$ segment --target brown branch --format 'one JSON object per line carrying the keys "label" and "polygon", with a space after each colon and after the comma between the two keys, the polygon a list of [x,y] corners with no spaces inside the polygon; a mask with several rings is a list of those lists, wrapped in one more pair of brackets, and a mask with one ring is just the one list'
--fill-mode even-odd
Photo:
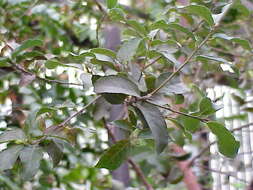
{"label": "brown branch", "polygon": [[144,66],[141,71],[142,71],[142,72],[150,66],[154,64],[163,57],[161,56],[158,57],[150,63]]}
{"label": "brown branch", "polygon": [[100,11],[105,14],[107,14],[107,13],[102,6],[97,0],[93,0],[97,6]]}
{"label": "brown branch", "polygon": [[196,119],[201,121],[202,122],[206,122],[210,121],[209,119],[205,118],[199,118],[201,117],[191,115],[183,112],[177,111],[169,107],[164,106],[157,104],[154,103],[149,101],[145,101],[148,103],[163,109],[165,109],[177,114],[182,115]]}
{"label": "brown branch", "polygon": [[212,28],[209,33],[205,38],[192,52],[187,58],[184,62],[184,63],[180,65],[176,71],[171,74],[168,78],[164,80],[162,84],[155,89],[150,93],[148,94],[146,98],[148,98],[156,93],[162,88],[174,77],[189,63],[196,54],[206,43],[216,30],[219,26],[220,26],[221,22],[234,3],[236,1],[234,0],[233,1],[223,14],[223,15]]}
{"label": "brown branch", "polygon": [[100,95],[99,95],[86,105],[80,110],[71,115],[63,121],[57,125],[53,125],[53,126],[47,128],[44,132],[46,134],[56,131],[65,127],[68,122],[75,117],[81,114],[91,105],[99,98],[102,96]]}
{"label": "brown branch", "polygon": [[68,85],[83,86],[82,84],[75,83],[71,83],[57,80],[53,80],[40,77],[41,76],[36,75],[33,73],[24,69],[24,68],[19,65],[12,62],[9,63],[14,67],[15,70],[28,75],[35,76],[35,79],[50,83],[56,83],[64,85]]}
{"label": "brown branch", "polygon": [[[130,158],[128,158],[128,162],[132,167],[135,171],[137,175],[140,179],[146,188],[146,190],[154,190],[152,186],[148,182],[145,177],[145,176],[142,171],[140,167]],[[111,138],[113,143],[116,143],[117,141],[116,137],[115,136],[108,125],[106,123],[104,119],[104,125],[106,129],[107,130],[109,135]]]}

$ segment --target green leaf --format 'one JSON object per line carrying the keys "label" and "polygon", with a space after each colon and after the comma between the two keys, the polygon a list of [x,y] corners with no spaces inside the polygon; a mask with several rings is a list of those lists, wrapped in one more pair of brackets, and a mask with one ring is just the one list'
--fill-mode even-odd
{"label": "green leaf", "polygon": [[187,28],[180,25],[176,23],[169,23],[168,25],[168,29],[172,29],[175,30],[180,31],[186,34],[190,37],[195,41],[196,41],[195,35],[192,33],[194,32],[192,32],[188,29]]}
{"label": "green leaf", "polygon": [[29,48],[31,48],[37,46],[42,46],[43,44],[44,43],[40,40],[36,39],[31,39],[27,40],[24,42],[17,48],[12,52],[12,57],[16,57],[19,53]]}
{"label": "green leaf", "polygon": [[90,52],[104,55],[114,58],[116,58],[116,53],[114,51],[104,48],[94,48],[90,50]]}
{"label": "green leaf", "polygon": [[54,166],[55,166],[59,163],[63,156],[63,153],[57,144],[52,141],[53,142],[51,142],[44,147],[46,151],[53,161]]}
{"label": "green leaf", "polygon": [[49,69],[54,69],[58,66],[59,66],[60,63],[58,61],[52,60],[47,60],[45,63],[45,67]]}
{"label": "green leaf", "polygon": [[8,186],[11,190],[21,190],[23,189],[19,188],[17,184],[14,184],[16,183],[12,181],[14,180],[10,180],[7,176],[3,175],[0,175],[0,182],[2,182]]}
{"label": "green leaf", "polygon": [[210,98],[205,97],[201,99],[199,106],[199,111],[202,116],[206,115],[210,115],[216,112],[216,109],[213,108],[213,106],[212,102]]}
{"label": "green leaf", "polygon": [[199,129],[200,125],[200,121],[197,119],[191,117],[183,116],[185,115],[180,115],[179,118],[180,121],[186,130],[192,133],[194,133]]}
{"label": "green leaf", "polygon": [[5,57],[0,57],[0,67],[7,67],[11,65],[7,62],[9,62],[9,58]]}
{"label": "green leaf", "polygon": [[224,125],[220,123],[212,121],[213,122],[210,122],[206,123],[209,128],[214,135],[216,135],[218,142],[218,148],[220,153],[228,157],[234,158],[236,155],[240,146],[240,142],[236,141],[234,137],[230,131],[226,129]]}
{"label": "green leaf", "polygon": [[39,109],[36,114],[36,118],[42,114],[47,113],[53,113],[57,111],[57,109],[53,107],[43,107]]}
{"label": "green leaf", "polygon": [[128,41],[124,42],[122,46],[120,48],[117,54],[117,58],[121,61],[124,62],[131,61],[132,57],[134,56],[141,41],[141,39],[139,38],[133,38]]}
{"label": "green leaf", "polygon": [[13,145],[15,146],[11,146],[11,147],[6,149],[1,152],[0,153],[0,171],[7,170],[7,169],[11,169],[16,161],[18,157],[20,152],[23,148],[23,145]]}
{"label": "green leaf", "polygon": [[215,25],[214,24],[214,22],[211,11],[206,7],[202,5],[190,5],[186,7],[185,7],[188,12],[192,14],[198,15],[199,16],[203,19],[211,26]]}
{"label": "green leaf", "polygon": [[107,66],[113,69],[115,69],[115,66],[113,62],[101,60],[94,58],[90,60],[91,63],[95,65]]}
{"label": "green leaf", "polygon": [[204,55],[200,55],[196,57],[196,60],[203,61],[209,61],[209,60],[218,62],[226,64],[230,63],[228,61],[222,58],[211,56]]}
{"label": "green leaf", "polygon": [[127,20],[126,23],[133,28],[139,33],[144,35],[145,37],[147,34],[147,32],[144,26],[135,20]]}
{"label": "green leaf", "polygon": [[23,165],[23,170],[22,177],[24,180],[28,180],[32,178],[38,171],[39,170],[40,162],[43,156],[43,153],[42,148],[39,147],[35,145],[33,146],[25,147],[20,153],[20,159]]}
{"label": "green leaf", "polygon": [[110,9],[115,7],[117,4],[117,0],[106,0],[107,7]]}
{"label": "green leaf", "polygon": [[232,37],[227,35],[223,33],[218,33],[213,35],[214,38],[218,38],[230,41],[236,43],[240,45],[245,49],[249,50],[250,51],[252,50],[251,46],[248,40],[242,39],[238,37]]}
{"label": "green leaf", "polygon": [[119,8],[112,8],[111,10],[110,8],[109,14],[108,12],[110,18],[112,19],[110,20],[117,21],[123,21],[125,20],[125,16],[123,10]]}
{"label": "green leaf", "polygon": [[126,96],[125,94],[111,93],[106,93],[101,95],[103,95],[103,96],[109,103],[114,104],[119,104],[123,103],[126,97]]}
{"label": "green leaf", "polygon": [[233,93],[231,95],[233,99],[234,100],[240,105],[242,105],[246,103],[245,99]]}
{"label": "green leaf", "polygon": [[148,103],[137,103],[136,106],[142,114],[143,115],[146,122],[151,131],[156,143],[156,149],[158,153],[161,153],[168,144],[168,135],[167,126],[162,114],[157,107],[152,105]]}
{"label": "green leaf", "polygon": [[129,156],[130,150],[130,141],[128,140],[122,140],[120,141],[119,141],[107,150],[101,157],[96,165],[97,168],[106,168],[110,170],[114,170],[118,168],[127,158]]}
{"label": "green leaf", "polygon": [[21,129],[17,128],[7,131],[4,131],[0,136],[0,143],[2,142],[11,141],[20,140],[24,140],[25,138],[25,134]]}
{"label": "green leaf", "polygon": [[97,93],[114,93],[123,94],[140,97],[140,92],[136,84],[124,77],[118,76],[104,76],[106,77],[102,77],[95,82],[94,87],[94,91]]}

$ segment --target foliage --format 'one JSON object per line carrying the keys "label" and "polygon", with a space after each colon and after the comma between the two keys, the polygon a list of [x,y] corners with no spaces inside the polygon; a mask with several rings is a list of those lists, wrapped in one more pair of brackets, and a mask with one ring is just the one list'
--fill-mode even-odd
{"label": "foliage", "polygon": [[[251,88],[250,84],[252,69],[249,65],[252,49],[248,40],[240,37],[241,26],[250,16],[251,12],[239,1],[230,2],[222,1],[191,1],[189,5],[183,7],[175,1],[149,1],[145,10],[122,5],[117,0],[95,1],[60,1],[0,0],[0,78],[0,103],[9,108],[9,113],[1,112],[1,124],[7,126],[1,129],[0,141],[5,147],[0,153],[0,168],[1,172],[0,183],[5,189],[22,189],[28,182],[34,185],[35,189],[49,189],[56,187],[75,189],[77,184],[84,184],[92,189],[104,189],[115,185],[108,171],[99,168],[114,170],[127,160],[137,173],[139,165],[147,181],[156,189],[171,189],[169,184],[177,184],[184,178],[176,163],[191,158],[190,152],[178,156],[170,149],[174,143],[180,146],[196,144],[194,138],[199,132],[208,130],[216,136],[220,153],[233,159],[238,151],[240,144],[221,121],[217,121],[213,116],[218,109],[205,92],[206,88],[220,84],[243,90]],[[116,49],[108,48],[103,45],[105,38],[102,30],[113,23],[118,25],[122,31],[122,41]],[[124,132],[124,138],[108,148],[108,139],[105,132],[115,141],[112,126]],[[134,178],[131,182],[131,186],[141,187],[145,181]],[[235,95],[241,106],[245,103],[243,99]],[[249,107],[244,111],[253,111]]]}

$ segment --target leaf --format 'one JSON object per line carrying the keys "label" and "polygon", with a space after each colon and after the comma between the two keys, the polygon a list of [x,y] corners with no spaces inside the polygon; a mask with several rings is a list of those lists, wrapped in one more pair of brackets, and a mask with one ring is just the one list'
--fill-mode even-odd
{"label": "leaf", "polygon": [[11,146],[11,147],[6,149],[1,152],[0,153],[0,171],[7,170],[7,169],[11,169],[16,161],[18,157],[20,152],[23,148],[23,145],[13,145],[15,146]]}
{"label": "leaf", "polygon": [[130,141],[128,140],[123,140],[119,141],[110,147],[101,157],[95,167],[100,168],[106,168],[110,170],[114,170],[118,168],[127,158],[129,156],[130,150]]}
{"label": "leaf", "polygon": [[115,70],[116,70],[115,67],[114,63],[109,61],[100,60],[95,58],[94,58],[90,60],[91,63],[95,65],[107,66]]}
{"label": "leaf", "polygon": [[44,43],[40,40],[36,39],[30,39],[23,42],[23,43],[12,52],[12,57],[16,57],[19,53],[29,48],[31,48],[37,46],[42,46],[43,44]]}
{"label": "leaf", "polygon": [[0,57],[0,67],[7,67],[11,65],[7,62],[9,62],[9,58],[5,57]]}
{"label": "leaf", "polygon": [[25,147],[20,153],[20,159],[23,165],[23,170],[22,177],[24,180],[28,180],[32,178],[38,171],[39,170],[40,162],[43,156],[43,153],[42,148],[39,147],[35,145],[33,146]]}
{"label": "leaf", "polygon": [[109,57],[116,58],[116,53],[113,51],[109,49],[103,48],[94,48],[90,50],[90,52],[100,54],[105,55]]}
{"label": "leaf", "polygon": [[168,29],[172,29],[175,30],[180,31],[186,34],[190,37],[195,41],[196,41],[196,38],[194,34],[192,33],[194,32],[192,32],[187,28],[180,25],[176,23],[169,23],[168,25]]}
{"label": "leaf", "polygon": [[211,26],[215,25],[214,24],[214,22],[211,11],[206,7],[202,5],[190,5],[186,7],[185,7],[188,12],[192,14],[195,14],[199,16],[203,19]]}
{"label": "leaf", "polygon": [[36,75],[34,74],[22,73],[21,76],[21,80],[20,78],[19,85],[22,86],[27,86],[28,85],[36,79]]}
{"label": "leaf", "polygon": [[20,140],[24,140],[25,138],[25,134],[21,129],[17,128],[7,131],[4,131],[0,136],[0,143],[2,142],[11,141]]}
{"label": "leaf", "polygon": [[147,103],[141,103],[143,104],[138,103],[136,106],[142,114],[147,124],[151,131],[156,143],[156,149],[158,153],[161,153],[168,144],[168,135],[167,126],[162,114],[157,107]]}
{"label": "leaf", "polygon": [[237,43],[243,47],[244,48],[250,51],[252,50],[251,46],[248,40],[242,39],[238,37],[232,37],[227,35],[223,33],[217,33],[213,35],[213,38],[218,38],[230,41],[236,43]]}
{"label": "leaf", "polygon": [[209,128],[214,135],[216,135],[218,142],[218,148],[220,153],[228,157],[233,158],[235,157],[237,153],[240,146],[240,142],[236,141],[234,137],[230,131],[226,129],[224,125],[220,123],[212,121],[213,122],[208,122],[206,123]]}
{"label": "leaf", "polygon": [[106,93],[101,95],[103,95],[103,96],[109,103],[114,104],[119,104],[123,103],[126,97],[126,95],[124,94],[110,93]]}
{"label": "leaf", "polygon": [[106,0],[107,7],[110,9],[115,7],[117,4],[117,0]]}
{"label": "leaf", "polygon": [[231,95],[233,99],[234,100],[240,105],[242,105],[246,103],[245,99],[244,99],[241,97],[233,93]]}
{"label": "leaf", "polygon": [[47,145],[46,144],[45,149],[46,151],[53,161],[54,166],[55,166],[59,163],[63,156],[63,152],[61,150],[58,146],[59,145],[55,144],[53,141],[51,142]]}
{"label": "leaf", "polygon": [[42,114],[49,112],[49,113],[53,113],[57,111],[57,109],[52,107],[43,107],[39,109],[36,114],[36,118]]}
{"label": "leaf", "polygon": [[204,55],[200,55],[196,57],[196,60],[203,61],[208,61],[209,60],[218,62],[227,64],[230,62],[222,58],[211,56]]}
{"label": "leaf", "polygon": [[4,175],[0,175],[0,181],[7,185],[11,190],[21,190],[23,189],[19,188],[17,184],[16,184],[6,176]]}
{"label": "leaf", "polygon": [[51,60],[47,60],[45,63],[45,67],[49,69],[55,69],[58,65],[59,67],[59,62],[57,61]]}
{"label": "leaf", "polygon": [[199,111],[201,115],[210,115],[216,112],[216,109],[213,108],[213,106],[212,102],[210,98],[205,97],[201,99],[199,106]]}
{"label": "leaf", "polygon": [[124,42],[122,46],[120,48],[117,54],[117,58],[122,62],[123,62],[131,61],[132,58],[135,54],[140,43],[141,39],[137,38],[133,38],[128,41]]}
{"label": "leaf", "polygon": [[179,154],[173,153],[175,154],[169,154],[169,158],[170,157],[176,160],[180,161],[184,161],[190,158],[191,157],[191,153],[187,153]]}
{"label": "leaf", "polygon": [[112,21],[123,21],[125,20],[125,16],[123,10],[119,8],[114,8],[110,9],[110,10],[108,14]]}
{"label": "leaf", "polygon": [[125,22],[139,33],[144,35],[145,37],[147,34],[147,32],[144,26],[135,20],[128,20]]}
{"label": "leaf", "polygon": [[111,104],[110,104],[102,97],[101,97],[96,101],[95,106],[95,107],[93,115],[94,119],[97,121],[101,120],[102,118],[107,119],[111,116],[110,115]]}
{"label": "leaf", "polygon": [[123,94],[140,97],[140,92],[136,84],[135,84],[127,78],[119,76],[104,76],[106,77],[102,77],[95,82],[94,87],[94,91],[97,93],[114,93]]}
{"label": "leaf", "polygon": [[222,10],[220,14],[214,14],[213,17],[215,24],[219,24],[221,21],[221,20],[225,15],[223,14],[226,14],[228,9],[229,9],[232,4],[230,3],[226,5],[222,8]]}
{"label": "leaf", "polygon": [[[162,88],[158,91],[161,93],[165,93],[168,94],[172,93],[177,94],[183,94],[190,91],[188,87],[182,82],[178,79],[180,78],[175,78],[177,79],[174,79],[168,83]],[[172,73],[170,72],[166,72],[166,73],[159,74],[161,75],[157,78],[155,85],[156,88],[162,84],[162,82],[166,80]]]}
{"label": "leaf", "polygon": [[182,115],[180,115],[179,118],[180,121],[186,130],[192,133],[194,133],[199,129],[200,125],[200,121],[197,119],[189,117]]}

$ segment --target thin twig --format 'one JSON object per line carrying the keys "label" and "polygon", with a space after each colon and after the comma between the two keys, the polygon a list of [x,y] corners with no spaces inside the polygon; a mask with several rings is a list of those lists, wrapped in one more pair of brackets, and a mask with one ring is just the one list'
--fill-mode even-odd
{"label": "thin twig", "polygon": [[83,86],[82,84],[75,83],[71,83],[57,80],[53,80],[45,78],[39,77],[41,76],[36,75],[33,73],[24,69],[24,68],[19,65],[16,64],[12,62],[10,62],[11,66],[12,64],[15,70],[20,72],[26,74],[33,76],[35,76],[35,79],[50,83],[56,83],[64,85],[68,85]]}
{"label": "thin twig", "polygon": [[64,128],[69,121],[75,117],[81,114],[91,105],[99,98],[102,96],[100,95],[99,95],[81,109],[73,114],[71,115],[63,121],[57,125],[53,125],[53,126],[47,128],[44,133],[47,134],[58,130]]}
{"label": "thin twig", "polygon": [[161,56],[158,57],[150,63],[144,66],[141,70],[140,77],[139,75],[138,82],[142,79],[141,78],[143,75],[144,70],[150,66],[154,64],[163,57]]}
{"label": "thin twig", "polygon": [[214,169],[206,166],[200,165],[198,164],[197,166],[202,168],[203,169],[211,172],[218,173],[224,175],[228,175],[226,176],[232,177],[247,184],[250,183],[244,179],[240,178],[239,178],[235,175],[234,175],[230,172],[226,172]]}
{"label": "thin twig", "polygon": [[143,71],[154,64],[163,57],[161,56],[158,57],[150,63],[144,66],[141,71],[143,72]]}
{"label": "thin twig", "polygon": [[207,152],[211,146],[215,144],[217,141],[214,141],[210,143],[200,151],[197,155],[193,157],[189,163],[188,167],[189,165],[189,167],[194,165],[195,161],[203,155],[206,153],[204,152]]}
{"label": "thin twig", "polygon": [[[192,158],[190,162],[189,161],[189,166],[192,166],[197,159],[201,157],[201,156],[205,154],[205,152],[209,150],[209,148],[214,144],[218,142],[216,141],[212,141],[214,142],[211,142],[198,153],[200,154],[198,154]],[[229,130],[232,132],[238,131],[244,128],[251,127],[249,126],[253,125],[253,121],[252,123],[249,123],[236,128]]]}
{"label": "thin twig", "polygon": [[[127,159],[128,162],[132,167],[135,171],[137,175],[140,179],[146,188],[146,190],[154,190],[152,186],[148,182],[145,177],[145,176],[142,171],[140,167],[130,158]],[[117,141],[116,137],[115,136],[108,125],[107,125],[105,121],[104,120],[104,125],[106,129],[107,130],[109,135],[111,138],[113,143],[116,143]]]}
{"label": "thin twig", "polygon": [[107,13],[102,6],[97,0],[93,0],[97,6],[99,10],[105,14],[107,14]]}
{"label": "thin twig", "polygon": [[169,107],[164,106],[157,104],[154,103],[149,101],[145,101],[148,103],[163,109],[165,109],[177,114],[183,115],[189,117],[199,120],[202,122],[206,122],[210,121],[209,119],[205,118],[199,118],[201,117],[191,115],[183,112],[177,111]]}
{"label": "thin twig", "polygon": [[187,58],[184,62],[184,63],[179,66],[177,70],[170,75],[164,82],[150,93],[147,96],[147,98],[150,97],[156,93],[162,88],[175,76],[188,64],[195,55],[200,49],[209,39],[213,34],[218,27],[220,26],[221,22],[226,15],[229,10],[232,6],[235,1],[233,1],[223,14],[223,15],[210,31],[208,35],[206,37],[193,51]]}
{"label": "thin twig", "polygon": [[246,124],[236,128],[229,130],[232,132],[234,132],[240,130],[244,128],[250,127],[252,124],[253,126],[253,122]]}
{"label": "thin twig", "polygon": [[156,93],[162,88],[175,76],[184,68],[186,64],[188,64],[198,51],[209,39],[212,35],[214,31],[215,30],[211,30],[211,31],[201,43],[199,46],[197,46],[194,50],[187,58],[184,62],[184,63],[179,66],[177,70],[170,75],[167,79],[163,81],[163,83],[151,92],[147,97],[149,97],[155,94]]}

